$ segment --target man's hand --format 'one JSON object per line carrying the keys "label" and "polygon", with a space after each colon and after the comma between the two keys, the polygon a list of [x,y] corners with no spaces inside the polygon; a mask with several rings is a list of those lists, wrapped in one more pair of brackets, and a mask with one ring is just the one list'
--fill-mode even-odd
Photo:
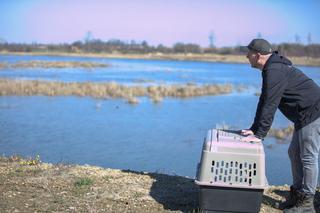
{"label": "man's hand", "polygon": [[248,135],[254,135],[253,131],[249,129],[243,129],[245,130],[241,130],[241,135],[247,136]]}
{"label": "man's hand", "polygon": [[246,137],[244,137],[240,140],[243,142],[261,142],[262,140],[261,139],[256,137],[256,136],[252,134],[253,135],[249,135]]}

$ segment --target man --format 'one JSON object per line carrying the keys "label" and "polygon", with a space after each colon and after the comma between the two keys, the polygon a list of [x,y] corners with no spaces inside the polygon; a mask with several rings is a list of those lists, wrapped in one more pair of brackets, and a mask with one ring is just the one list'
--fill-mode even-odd
{"label": "man", "polygon": [[262,70],[262,89],[253,124],[249,129],[242,130],[242,134],[246,136],[242,141],[261,141],[267,134],[271,126],[277,107],[290,120],[293,122],[295,127],[292,140],[288,152],[291,163],[293,180],[293,184],[290,188],[290,195],[284,203],[280,204],[280,208],[286,213],[305,213],[315,212],[313,203],[318,177],[318,159],[320,144],[320,87],[313,81],[296,68],[292,66],[292,63],[286,58],[273,51],[269,42],[263,39],[255,39],[246,47],[248,50],[247,57],[252,67]]}

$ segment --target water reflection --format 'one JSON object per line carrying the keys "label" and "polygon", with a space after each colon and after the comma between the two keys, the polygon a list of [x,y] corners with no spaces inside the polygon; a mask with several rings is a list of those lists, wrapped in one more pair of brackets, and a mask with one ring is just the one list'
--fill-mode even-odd
{"label": "water reflection", "polygon": [[[0,97],[0,153],[7,155],[17,154],[28,156],[40,155],[43,161],[88,164],[114,168],[158,172],[194,177],[196,166],[200,157],[203,139],[208,129],[224,124],[230,125],[235,129],[246,128],[250,126],[255,113],[258,97],[252,94],[258,90],[261,80],[259,71],[253,71],[247,64],[231,64],[196,62],[115,59],[39,56],[0,56],[0,61],[11,63],[23,60],[42,60],[89,61],[111,64],[111,67],[97,69],[91,72],[81,69],[15,70],[0,70],[0,77],[83,82],[115,81],[119,83],[130,84],[157,84],[164,81],[168,84],[194,82],[198,84],[226,83],[249,86],[249,90],[241,93],[235,92],[227,95],[181,99],[165,98],[161,103],[155,104],[147,98],[139,98],[139,104],[133,106],[120,99],[101,100],[85,97],[45,97],[41,96],[21,97]],[[288,144],[278,144],[275,139],[269,139],[264,140],[266,156],[267,175],[270,184],[290,184],[291,180],[289,160],[287,156]],[[303,71],[319,83],[320,79],[320,68],[303,67]],[[290,124],[278,111],[273,126],[275,128],[286,127]]]}

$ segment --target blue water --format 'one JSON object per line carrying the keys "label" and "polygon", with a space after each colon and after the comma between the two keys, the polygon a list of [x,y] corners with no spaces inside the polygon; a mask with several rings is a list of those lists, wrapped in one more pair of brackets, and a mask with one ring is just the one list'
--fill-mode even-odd
{"label": "blue water", "polygon": [[[33,156],[39,153],[42,160],[55,163],[60,162],[96,165],[113,168],[166,173],[194,177],[196,166],[200,159],[203,138],[208,129],[228,125],[235,129],[246,128],[250,126],[255,113],[258,97],[247,91],[240,93],[235,92],[228,95],[198,97],[187,99],[179,99],[165,98],[160,104],[155,104],[147,98],[141,97],[138,105],[129,105],[122,99],[102,100],[86,97],[46,97],[42,96],[20,97],[11,96],[5,97],[0,97],[0,154],[8,155],[17,154],[25,156]],[[13,78],[54,80],[61,81],[113,81],[126,84],[139,84],[136,79],[148,79],[155,83],[180,83],[193,82],[198,84],[217,83],[228,83],[251,86],[257,90],[261,81],[259,72],[244,64],[226,64],[220,63],[142,60],[86,58],[30,56],[0,56],[0,61],[6,61],[10,63],[22,60],[84,60],[110,64],[109,68],[99,68],[91,70],[79,69],[40,69],[4,70],[0,71],[0,77]],[[290,184],[291,180],[289,160],[287,156],[288,144],[280,144],[272,138],[268,138],[264,141],[266,156],[267,176],[270,184]],[[318,83],[320,79],[320,68],[302,67],[303,71]],[[278,111],[272,127],[287,127],[290,123]]]}

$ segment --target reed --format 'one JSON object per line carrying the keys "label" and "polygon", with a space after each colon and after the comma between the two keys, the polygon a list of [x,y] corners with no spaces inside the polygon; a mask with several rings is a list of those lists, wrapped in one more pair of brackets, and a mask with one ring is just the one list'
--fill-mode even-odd
{"label": "reed", "polygon": [[160,102],[163,97],[171,97],[184,98],[200,96],[206,96],[224,94],[232,92],[232,86],[228,84],[224,85],[189,85],[185,84],[179,85],[174,85],[142,86],[128,86],[119,84],[114,82],[104,83],[98,83],[88,82],[84,83],[74,82],[68,83],[62,82],[31,80],[22,80],[0,79],[0,96],[31,96],[35,95],[56,96],[90,96],[96,98],[122,98],[127,99],[129,103],[137,103],[136,97],[147,96],[155,102]]}
{"label": "reed", "polygon": [[132,105],[138,104],[139,102],[139,100],[135,97],[130,96],[130,97],[127,98],[127,103],[131,104]]}
{"label": "reed", "polygon": [[2,69],[7,68],[8,64],[6,63],[0,63],[0,69]]}
{"label": "reed", "polygon": [[105,67],[109,66],[107,64],[91,62],[70,61],[43,61],[35,60],[33,61],[23,61],[15,63],[10,64],[8,63],[0,63],[0,69],[11,68],[9,69],[26,68],[87,68],[89,69],[94,68]]}
{"label": "reed", "polygon": [[289,127],[276,129],[272,128],[270,129],[268,135],[273,137],[279,140],[285,140],[289,138],[291,136],[292,136],[294,130],[294,126],[292,125],[287,126]]}
{"label": "reed", "polygon": [[163,98],[159,96],[155,96],[157,95],[149,97],[152,99],[153,103],[158,103],[162,102]]}

